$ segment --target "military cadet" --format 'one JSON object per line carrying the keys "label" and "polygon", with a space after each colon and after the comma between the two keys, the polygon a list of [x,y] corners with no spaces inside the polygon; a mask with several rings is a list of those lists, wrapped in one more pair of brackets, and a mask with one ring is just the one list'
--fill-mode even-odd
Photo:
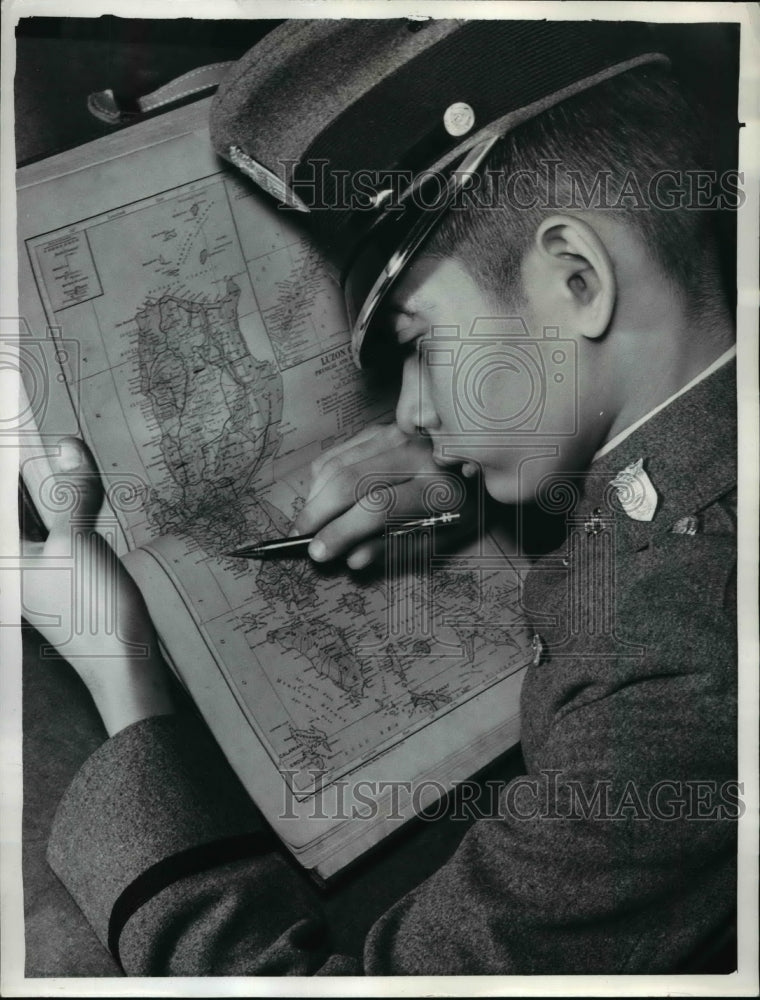
{"label": "military cadet", "polygon": [[[367,365],[399,359],[401,383],[395,422],[370,429],[321,459],[296,529],[317,532],[309,555],[361,568],[377,557],[379,521],[359,502],[358,485],[368,471],[392,475],[403,510],[420,510],[416,472],[444,467],[481,480],[495,502],[551,507],[566,497],[567,532],[559,547],[536,560],[523,589],[525,613],[543,616],[522,696],[522,745],[527,775],[504,790],[512,808],[473,824],[448,862],[376,921],[359,956],[332,952],[316,895],[273,848],[257,813],[172,701],[148,616],[127,575],[117,569],[123,635],[156,651],[146,663],[116,648],[105,667],[72,657],[103,715],[110,738],[85,764],[60,803],[49,845],[49,861],[127,973],[139,975],[546,973],[659,973],[693,969],[706,948],[729,939],[735,909],[735,810],[728,792],[700,814],[693,787],[727,789],[735,776],[735,412],[732,321],[721,286],[709,212],[694,211],[692,177],[699,172],[692,120],[662,55],[643,26],[592,22],[298,21],[278,27],[232,70],[213,104],[212,137],[218,152],[307,222],[342,276],[356,360]],[[63,470],[81,486],[80,514],[99,503],[87,455],[71,440],[63,447]],[[525,356],[546,376],[536,401],[526,373]],[[474,391],[463,376],[474,357],[481,377]],[[616,806],[610,815],[599,809],[603,791]]]}

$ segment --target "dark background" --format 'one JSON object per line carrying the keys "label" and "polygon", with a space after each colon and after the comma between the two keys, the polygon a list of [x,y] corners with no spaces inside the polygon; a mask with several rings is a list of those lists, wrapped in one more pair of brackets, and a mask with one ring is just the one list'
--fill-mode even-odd
{"label": "dark background", "polygon": [[[18,24],[15,89],[17,162],[21,165],[84,143],[128,125],[108,125],[87,112],[87,95],[109,88],[126,103],[201,65],[238,58],[279,21],[136,20],[106,16],[98,18],[25,18]],[[118,976],[119,971],[44,860],[53,812],[63,791],[82,762],[106,736],[84,686],[65,661],[40,657],[41,638],[32,628],[24,627],[24,863],[27,976]],[[392,902],[436,870],[453,851],[470,823],[443,818],[435,822],[414,822],[397,839],[387,844],[323,894],[338,950],[357,952],[371,924]],[[719,170],[735,168],[737,151],[738,25],[660,25],[656,29],[677,73],[705,111],[706,129],[714,165]],[[734,289],[735,217],[727,212],[721,219],[724,270],[729,288]],[[504,781],[521,772],[519,752],[505,754],[481,778]],[[729,971],[734,967],[730,951],[714,955],[704,953],[691,971]]]}
{"label": "dark background", "polygon": [[[23,18],[17,27],[16,112],[17,161],[19,165],[67,149],[115,130],[89,115],[85,105],[88,94],[108,88],[125,97],[144,95],[186,71],[210,63],[238,58],[260,38],[278,24],[279,20],[213,21],[186,18],[146,20],[126,19],[108,15],[97,18]],[[707,114],[714,162],[719,169],[735,165],[739,26],[735,24],[666,24],[653,26],[677,73]]]}

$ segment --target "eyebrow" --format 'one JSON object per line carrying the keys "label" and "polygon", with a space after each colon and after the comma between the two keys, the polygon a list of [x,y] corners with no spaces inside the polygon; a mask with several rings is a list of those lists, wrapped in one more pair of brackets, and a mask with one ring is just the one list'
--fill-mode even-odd
{"label": "eyebrow", "polygon": [[[404,342],[400,338],[408,327],[413,326],[412,322],[417,314],[414,309],[393,301],[392,295],[387,300],[379,311],[377,319],[385,325],[395,342],[400,344]],[[396,328],[400,317],[404,317],[410,321],[408,325],[405,322],[400,330]]]}
{"label": "eyebrow", "polygon": [[409,323],[399,327],[394,324],[392,331],[398,345],[403,346],[410,344],[426,333],[428,328],[418,323],[414,323],[418,313],[405,310],[396,314],[409,317]]}
{"label": "eyebrow", "polygon": [[424,313],[432,311],[436,305],[435,300],[428,298],[420,297],[418,291],[411,294],[403,305],[394,301],[392,294],[389,297],[387,308],[390,315],[396,314],[414,318]]}
{"label": "eyebrow", "polygon": [[398,344],[403,345],[417,339],[429,330],[429,323],[424,324],[425,329],[420,328],[413,336],[405,337],[403,335],[414,328],[414,320],[431,311],[435,305],[434,300],[420,295],[420,290],[413,292],[401,302],[394,299],[393,290],[389,295],[383,311],[386,322],[391,324],[400,317],[405,317],[410,321],[407,327],[406,323],[400,330],[394,328],[392,332]]}

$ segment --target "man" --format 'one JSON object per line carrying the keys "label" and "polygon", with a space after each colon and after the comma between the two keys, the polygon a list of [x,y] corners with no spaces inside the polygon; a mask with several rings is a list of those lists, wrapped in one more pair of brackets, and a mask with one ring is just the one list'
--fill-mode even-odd
{"label": "man", "polygon": [[[220,92],[212,125],[217,149],[292,206],[308,211],[328,253],[340,259],[359,361],[400,348],[402,379],[395,424],[371,429],[323,458],[295,530],[317,532],[309,554],[318,561],[344,556],[355,570],[376,558],[379,519],[366,510],[357,491],[367,472],[389,475],[406,510],[418,511],[417,472],[446,465],[481,479],[494,501],[550,507],[559,487],[572,493],[566,541],[531,569],[522,599],[527,614],[542,617],[521,706],[526,776],[504,789],[504,810],[475,824],[439,872],[393,906],[370,931],[362,957],[332,954],[314,895],[271,847],[258,816],[193,723],[176,713],[150,622],[135,587],[87,525],[100,500],[90,459],[75,441],[63,444],[60,472],[79,489],[78,518],[92,564],[118,579],[121,640],[149,647],[149,658],[135,658],[114,638],[93,666],[93,637],[67,653],[90,689],[111,737],[85,765],[62,800],[51,837],[49,860],[127,972],[144,975],[671,972],[694,966],[695,956],[731,928],[735,890],[735,671],[734,626],[735,516],[733,336],[729,311],[719,285],[714,240],[685,180],[698,171],[688,113],[655,48],[631,26],[462,25],[441,21],[417,31],[391,23],[338,24],[285,29],[241,63]],[[367,201],[348,207],[334,199],[336,178],[356,175],[358,150],[378,183]],[[272,135],[301,144],[297,167],[284,182],[267,159]],[[60,614],[61,601],[40,569],[34,607]],[[69,547],[70,519],[64,518],[45,544],[47,555]],[[546,376],[534,401],[518,358]],[[439,177],[441,197],[429,199],[423,182]],[[305,101],[322,110],[296,126]],[[386,186],[391,165],[401,170],[402,187]],[[312,171],[326,149],[332,172]],[[594,182],[603,175],[610,189],[601,201]],[[83,600],[98,600],[95,572]],[[366,130],[340,147],[349,125]],[[313,54],[328,51],[334,75]]]}

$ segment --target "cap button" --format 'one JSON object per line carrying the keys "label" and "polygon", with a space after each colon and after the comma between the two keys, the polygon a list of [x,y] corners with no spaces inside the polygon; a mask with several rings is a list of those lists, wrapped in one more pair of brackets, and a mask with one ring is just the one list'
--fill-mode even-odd
{"label": "cap button", "polygon": [[470,105],[464,102],[455,102],[448,107],[444,113],[443,118],[444,127],[448,134],[455,137],[464,135],[471,130],[475,122],[475,115],[474,111]]}

